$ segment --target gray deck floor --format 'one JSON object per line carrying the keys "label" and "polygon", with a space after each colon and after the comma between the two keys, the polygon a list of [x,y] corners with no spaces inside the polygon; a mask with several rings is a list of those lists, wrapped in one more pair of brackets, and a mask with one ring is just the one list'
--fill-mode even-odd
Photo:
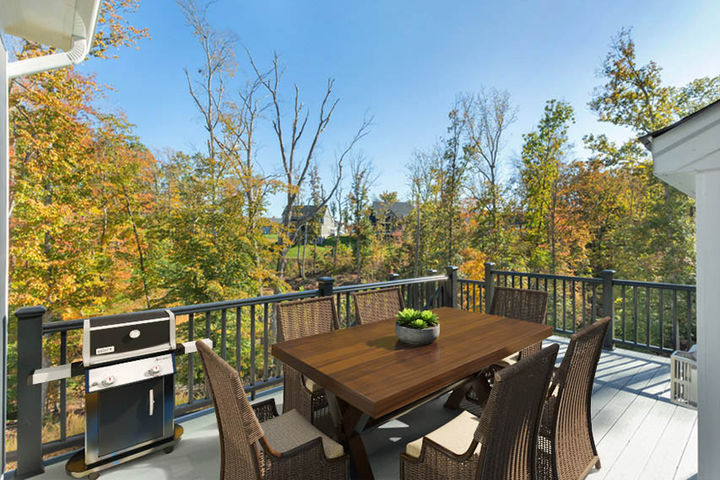
{"label": "gray deck floor", "polygon": [[[603,468],[590,474],[589,480],[622,479],[683,480],[696,478],[697,466],[697,411],[673,405],[669,400],[669,362],[664,358],[617,349],[613,352],[603,353],[596,378],[592,403],[593,428]],[[103,473],[101,478],[109,480],[168,479],[214,479],[219,477],[219,445],[214,415],[205,415],[183,423],[186,433],[175,451],[169,455],[157,454]],[[381,479],[399,478],[399,455],[406,444],[450,420],[457,413],[442,408],[442,398],[364,435],[365,442],[376,478]],[[63,463],[48,466],[45,474],[36,478],[44,480],[66,479]],[[561,343],[561,356],[564,349],[565,339],[552,339]],[[281,396],[276,396],[277,403],[281,402]]]}

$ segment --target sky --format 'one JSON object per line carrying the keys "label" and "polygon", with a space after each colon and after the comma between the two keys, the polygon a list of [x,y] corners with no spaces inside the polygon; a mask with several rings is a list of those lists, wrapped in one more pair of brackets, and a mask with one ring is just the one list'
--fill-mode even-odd
{"label": "sky", "polygon": [[[581,138],[585,133],[606,133],[618,140],[629,137],[627,130],[598,123],[587,105],[594,88],[603,82],[596,75],[613,37],[622,27],[632,27],[639,62],[655,61],[664,68],[663,77],[668,84],[680,85],[698,77],[720,75],[720,2],[714,0],[602,1],[454,1],[406,0],[359,2],[276,0],[253,1],[219,0],[209,9],[209,20],[216,29],[232,31],[237,37],[237,73],[227,87],[232,96],[249,76],[246,47],[261,65],[269,66],[275,51],[285,68],[285,85],[297,84],[313,119],[329,78],[334,78],[339,105],[318,150],[317,160],[326,183],[330,182],[336,153],[344,147],[367,115],[374,119],[371,131],[357,148],[374,164],[378,178],[372,192],[398,191],[402,199],[408,191],[405,167],[416,150],[429,148],[446,132],[448,111],[459,92],[475,92],[484,87],[509,91],[518,119],[509,130],[504,154],[507,173],[522,148],[522,134],[533,129],[548,98],[568,100],[576,110],[576,123],[569,132],[578,156],[582,157]],[[188,93],[184,70],[197,68],[202,62],[201,51],[174,0],[143,0],[131,23],[148,29],[152,39],[140,41],[138,49],[122,49],[117,60],[88,60],[80,69],[114,88],[101,103],[104,109],[124,112],[143,143],[155,151],[170,149],[188,151],[203,149],[205,134],[200,117]],[[258,160],[267,174],[279,173],[278,143],[271,138],[267,122],[260,137]],[[278,216],[283,206],[279,198],[271,198],[269,213]],[[284,95],[284,107],[290,107],[291,95]]]}

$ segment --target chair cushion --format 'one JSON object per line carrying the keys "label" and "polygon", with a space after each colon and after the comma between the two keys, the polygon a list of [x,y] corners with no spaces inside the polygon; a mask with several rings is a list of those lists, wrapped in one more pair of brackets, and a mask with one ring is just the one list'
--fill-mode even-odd
{"label": "chair cushion", "polygon": [[312,380],[308,378],[303,376],[304,384],[307,389],[312,393],[316,393],[322,391],[323,387]]}
{"label": "chair cushion", "polygon": [[496,364],[494,364],[503,368],[516,364],[519,360],[519,353],[515,353],[506,357]]}
{"label": "chair cushion", "polygon": [[[428,438],[438,444],[458,455],[466,453],[470,445],[473,440],[474,434],[479,424],[479,418],[464,410],[462,413],[449,422],[425,436],[407,444],[406,449],[406,453],[412,457],[419,458],[421,453],[423,438]],[[474,453],[479,454],[481,447],[479,443]]]}
{"label": "chair cushion", "polygon": [[322,439],[323,449],[326,457],[330,459],[341,457],[345,452],[342,446],[324,434],[309,422],[297,411],[294,409],[277,417],[267,420],[261,424],[268,444],[275,450],[282,453],[290,450],[306,443],[318,437]]}

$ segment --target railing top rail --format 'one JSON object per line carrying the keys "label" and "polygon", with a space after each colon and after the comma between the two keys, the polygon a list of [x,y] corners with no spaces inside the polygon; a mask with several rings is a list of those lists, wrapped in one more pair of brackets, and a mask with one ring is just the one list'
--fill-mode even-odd
{"label": "railing top rail", "polygon": [[397,286],[431,282],[436,281],[443,281],[448,278],[444,275],[434,275],[432,276],[420,277],[407,279],[403,279],[384,281],[371,283],[335,286],[332,293],[345,293],[380,288],[387,288]]}
{"label": "railing top rail", "polygon": [[465,283],[475,285],[479,285],[483,286],[485,285],[485,281],[481,280],[477,280],[464,278],[459,278],[458,281],[462,283]]}
{"label": "railing top rail", "polygon": [[493,270],[492,273],[501,275],[522,276],[532,278],[564,280],[569,281],[584,282],[589,283],[602,284],[602,279],[591,277],[579,277],[562,275],[538,273],[511,271]]}
{"label": "railing top rail", "polygon": [[657,282],[653,282],[629,280],[618,279],[613,281],[613,285],[626,286],[630,286],[645,287],[663,289],[696,292],[696,285],[680,284]]}
{"label": "railing top rail", "polygon": [[[292,292],[240,299],[218,302],[172,307],[168,309],[176,315],[186,315],[196,313],[202,313],[247,306],[308,298],[314,297],[319,295],[319,291],[315,289],[296,292]],[[84,319],[79,319],[66,321],[48,322],[43,323],[43,333],[46,334],[83,328]]]}
{"label": "railing top rail", "polygon": [[[262,296],[217,302],[174,307],[168,308],[176,315],[184,315],[229,309],[248,306],[274,303],[315,297],[320,295],[320,290],[315,289],[295,292],[291,292]],[[337,286],[333,289],[333,293],[344,293],[377,288],[381,288],[446,280],[446,275],[434,275],[430,276],[361,284]],[[43,334],[49,334],[82,329],[84,318],[72,320],[43,323]]]}

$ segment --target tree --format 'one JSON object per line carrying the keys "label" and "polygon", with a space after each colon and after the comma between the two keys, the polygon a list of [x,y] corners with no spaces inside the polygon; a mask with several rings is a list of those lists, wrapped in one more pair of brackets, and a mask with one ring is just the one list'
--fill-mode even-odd
{"label": "tree", "polygon": [[363,271],[372,243],[372,225],[370,221],[370,202],[369,192],[376,180],[372,164],[364,156],[356,156],[351,163],[351,182],[348,197],[348,206],[350,214],[350,222],[351,230],[355,243],[355,260],[357,280],[361,284],[363,277]]}
{"label": "tree", "polygon": [[462,153],[462,141],[466,126],[465,121],[457,103],[448,114],[450,124],[447,128],[447,135],[444,140],[444,149],[437,172],[440,183],[440,201],[439,208],[444,221],[445,239],[445,263],[449,265],[455,263],[456,256],[460,249],[458,236],[461,208],[461,198],[467,177],[468,158]]}
{"label": "tree", "polygon": [[561,165],[569,149],[567,130],[574,121],[574,112],[569,103],[552,99],[547,102],[543,115],[535,130],[523,136],[524,142],[522,153],[521,190],[525,209],[525,226],[529,243],[534,247],[531,256],[531,266],[537,269],[549,268],[554,273],[557,267],[558,217],[559,184]]}
{"label": "tree", "polygon": [[[635,179],[629,196],[632,200],[631,212],[617,229],[630,256],[620,260],[620,264],[637,265],[637,270],[628,273],[641,276],[648,280],[655,279],[678,282],[691,281],[694,276],[694,238],[693,201],[680,192],[654,178],[650,157],[634,138],[619,146],[602,135],[585,137],[586,144],[606,166],[624,168]],[[661,76],[661,68],[653,61],[640,66],[636,59],[636,53],[630,30],[623,28],[613,40],[610,50],[602,65],[601,76],[606,82],[596,89],[589,105],[601,121],[628,127],[637,135],[649,133],[665,126],[720,97],[720,77],[697,79],[682,87],[664,85]],[[659,243],[652,240],[660,237],[666,239]]]}
{"label": "tree", "polygon": [[[103,89],[91,77],[80,74],[72,67],[15,79],[10,83],[10,140],[11,194],[10,309],[23,305],[44,304],[55,318],[82,316],[105,311],[126,295],[135,264],[118,257],[117,252],[127,253],[142,235],[139,231],[136,240],[125,236],[125,228],[133,222],[124,204],[108,201],[103,192],[111,188],[121,191],[119,182],[144,182],[137,178],[148,158],[146,153],[140,153],[124,119],[99,112],[93,105]],[[118,1],[106,1],[100,15],[91,58],[109,58],[115,49],[134,44],[147,35],[147,30],[133,27],[127,19],[139,4],[136,0]],[[19,42],[15,56],[20,59],[44,55],[55,50],[32,43]],[[114,158],[116,171],[109,175],[105,147],[109,141],[119,147]],[[134,203],[133,192],[127,191],[128,201]]]}
{"label": "tree", "polygon": [[482,90],[476,94],[467,94],[462,99],[464,121],[467,129],[467,142],[464,147],[464,152],[468,159],[468,168],[475,177],[475,181],[471,186],[473,196],[476,202],[487,205],[486,209],[489,215],[491,231],[496,231],[499,227],[499,205],[501,190],[499,175],[506,132],[510,125],[516,121],[515,109],[510,102],[510,96],[508,91],[490,90]]}
{"label": "tree", "polygon": [[341,185],[337,188],[330,205],[330,211],[337,229],[334,231],[334,241],[332,253],[333,259],[333,271],[336,272],[337,268],[338,251],[341,233],[344,231],[344,227],[347,223],[349,214],[348,209],[348,200],[344,193],[342,186]]}
{"label": "tree", "polygon": [[[296,242],[299,228],[304,225],[292,225],[292,213],[302,191],[309,179],[310,169],[314,161],[319,140],[330,124],[339,100],[333,97],[334,79],[328,79],[324,95],[317,110],[316,122],[309,126],[309,111],[301,100],[300,87],[294,86],[293,106],[289,116],[290,126],[289,131],[284,127],[286,117],[281,100],[281,84],[282,74],[278,54],[273,57],[272,66],[268,72],[261,71],[248,51],[249,61],[256,78],[270,98],[270,118],[278,146],[283,179],[283,189],[285,193],[285,207],[283,211],[278,238],[279,252],[276,271],[279,277],[284,279],[288,251]],[[338,155],[335,162],[337,169],[336,175],[331,187],[316,207],[315,214],[326,205],[337,189],[342,178],[343,163],[355,146],[368,132],[372,119],[364,119],[360,127],[343,150]],[[305,137],[306,128],[308,128],[309,141],[306,145],[301,142]]]}

